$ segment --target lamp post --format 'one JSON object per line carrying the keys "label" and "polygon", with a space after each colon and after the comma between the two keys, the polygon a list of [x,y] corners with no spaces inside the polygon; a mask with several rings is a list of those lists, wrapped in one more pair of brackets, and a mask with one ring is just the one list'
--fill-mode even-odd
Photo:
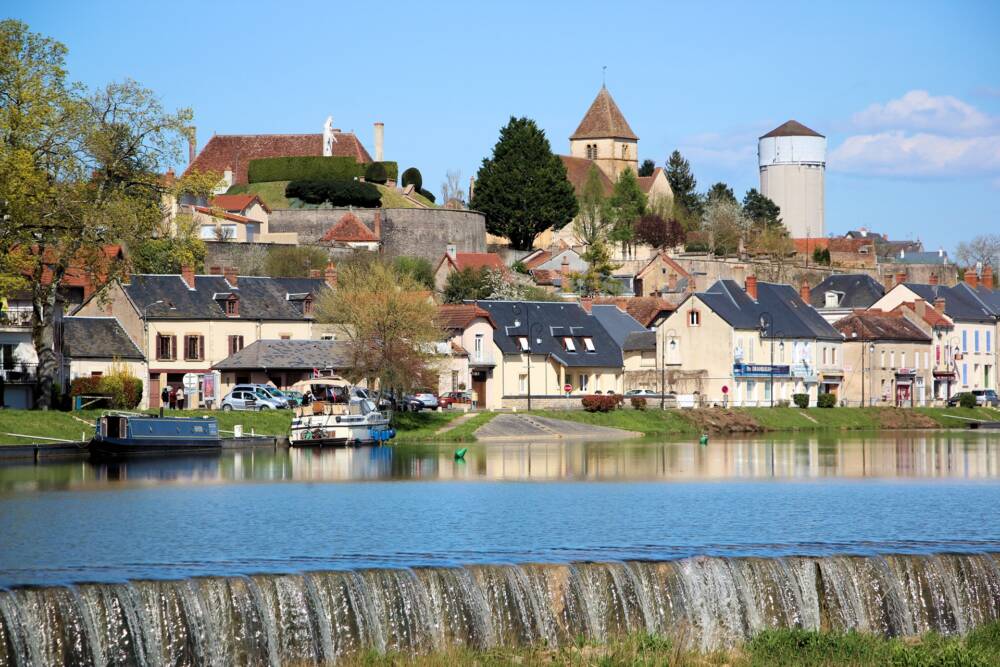
{"label": "lamp post", "polygon": [[669,335],[670,342],[673,343],[676,336],[676,331],[672,328],[663,332],[663,337],[661,341],[661,381],[660,385],[661,403],[661,410],[665,410],[665,354],[667,342],[667,336]]}
{"label": "lamp post", "polygon": [[[773,331],[773,317],[769,312],[765,311],[760,315],[760,332],[762,337],[766,335],[770,338],[770,352],[769,383],[770,407],[774,407],[774,349],[775,331]],[[784,350],[783,340],[780,344],[780,351]]]}
{"label": "lamp post", "polygon": [[[531,387],[531,372],[532,338],[534,335],[534,330],[530,321],[530,303],[525,303],[524,311],[525,317],[526,338],[527,344],[526,348],[527,356],[527,408],[529,412],[532,406],[531,403],[532,392]],[[522,310],[520,304],[514,304],[512,308],[515,315],[520,314]],[[541,325],[536,323],[535,327],[541,331]],[[519,326],[519,322],[515,319],[515,327]]]}

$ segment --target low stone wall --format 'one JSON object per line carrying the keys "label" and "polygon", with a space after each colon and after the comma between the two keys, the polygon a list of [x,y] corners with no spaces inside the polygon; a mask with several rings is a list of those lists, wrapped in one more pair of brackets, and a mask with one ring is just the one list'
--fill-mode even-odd
{"label": "low stone wall", "polygon": [[[531,399],[531,409],[573,410],[582,409],[581,396],[575,395],[567,397],[559,395],[555,396],[541,396],[533,395]],[[528,402],[527,397],[521,396],[504,396],[501,400],[501,405],[503,409],[528,410]]]}

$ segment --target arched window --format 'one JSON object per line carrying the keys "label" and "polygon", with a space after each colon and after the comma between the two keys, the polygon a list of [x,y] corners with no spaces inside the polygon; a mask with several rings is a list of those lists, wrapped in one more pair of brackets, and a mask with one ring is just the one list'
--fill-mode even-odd
{"label": "arched window", "polygon": [[627,159],[628,157],[628,146],[626,145],[622,145],[621,150],[622,155],[622,159]]}

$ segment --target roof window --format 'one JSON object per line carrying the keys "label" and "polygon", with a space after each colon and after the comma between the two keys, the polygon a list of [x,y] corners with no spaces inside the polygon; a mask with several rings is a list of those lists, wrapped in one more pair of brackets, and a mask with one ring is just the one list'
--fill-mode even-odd
{"label": "roof window", "polygon": [[595,352],[595,347],[593,341],[591,337],[584,337],[583,340],[584,345],[587,352]]}

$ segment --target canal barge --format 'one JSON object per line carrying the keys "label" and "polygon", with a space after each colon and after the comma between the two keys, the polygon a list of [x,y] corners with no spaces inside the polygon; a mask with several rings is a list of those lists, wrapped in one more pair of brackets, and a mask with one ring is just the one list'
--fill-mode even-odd
{"label": "canal barge", "polygon": [[395,430],[391,428],[389,415],[379,410],[365,392],[356,390],[348,381],[338,377],[304,379],[291,388],[313,398],[309,404],[297,407],[289,431],[289,445],[295,447],[329,447],[383,444],[395,437]]}
{"label": "canal barge", "polygon": [[213,453],[221,451],[221,442],[216,418],[206,417],[159,417],[154,415],[114,412],[104,414],[97,419],[94,436],[87,447],[91,455],[100,458],[119,458],[123,457]]}

